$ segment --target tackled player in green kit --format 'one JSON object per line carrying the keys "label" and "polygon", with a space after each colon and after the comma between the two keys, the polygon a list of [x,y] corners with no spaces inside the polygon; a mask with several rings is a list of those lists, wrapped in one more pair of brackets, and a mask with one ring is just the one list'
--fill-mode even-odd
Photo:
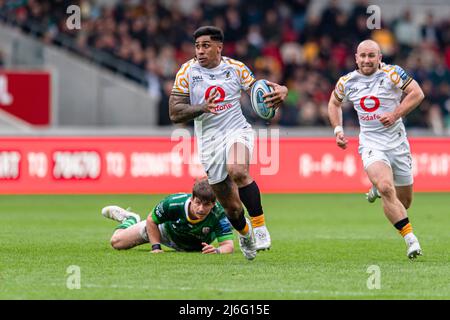
{"label": "tackled player in green kit", "polygon": [[[192,194],[180,193],[170,195],[156,205],[145,221],[141,221],[140,216],[137,214],[114,205],[102,208],[102,215],[113,220],[120,222],[112,236],[111,241],[112,248],[120,250],[129,249],[142,244],[151,243],[151,253],[163,253],[161,244],[178,251],[197,251],[206,254],[219,254],[232,253],[234,248],[232,227],[225,215],[224,209],[216,200],[215,194],[206,180],[199,180],[194,184]],[[217,248],[212,244],[217,239]]]}

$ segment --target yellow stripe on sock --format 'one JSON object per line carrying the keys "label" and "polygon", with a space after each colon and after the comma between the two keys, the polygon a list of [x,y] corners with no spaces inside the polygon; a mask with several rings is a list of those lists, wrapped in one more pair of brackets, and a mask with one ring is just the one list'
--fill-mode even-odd
{"label": "yellow stripe on sock", "polygon": [[247,223],[246,224],[244,228],[245,229],[239,230],[237,230],[240,234],[244,236],[248,234],[249,230],[249,227]]}
{"label": "yellow stripe on sock", "polygon": [[255,227],[260,227],[265,225],[265,219],[264,214],[261,214],[261,215],[254,217],[250,217],[252,225],[255,229]]}
{"label": "yellow stripe on sock", "polygon": [[399,232],[402,236],[403,237],[408,234],[412,232],[413,230],[412,226],[409,222],[408,224],[404,226],[400,231],[399,229]]}

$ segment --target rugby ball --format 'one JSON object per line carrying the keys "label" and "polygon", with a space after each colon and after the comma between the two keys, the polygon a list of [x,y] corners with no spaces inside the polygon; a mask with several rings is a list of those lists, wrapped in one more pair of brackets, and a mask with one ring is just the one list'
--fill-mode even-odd
{"label": "rugby ball", "polygon": [[256,81],[253,85],[251,91],[251,104],[253,109],[257,115],[263,119],[268,120],[273,118],[277,108],[269,107],[264,102],[263,95],[273,91],[272,87],[268,86],[265,80],[261,79]]}

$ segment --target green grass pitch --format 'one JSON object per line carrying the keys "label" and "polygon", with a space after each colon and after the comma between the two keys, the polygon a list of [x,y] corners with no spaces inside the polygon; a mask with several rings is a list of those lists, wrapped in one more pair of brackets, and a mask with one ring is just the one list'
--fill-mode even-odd
{"label": "green grass pitch", "polygon": [[[236,239],[236,252],[231,255],[202,255],[198,253],[177,253],[165,248],[166,253],[158,255],[150,255],[148,244],[126,251],[114,251],[108,243],[116,223],[101,216],[100,211],[104,205],[115,204],[125,207],[130,206],[144,218],[149,210],[161,199],[163,195],[9,196],[0,196],[0,299],[255,299],[450,299],[450,259],[449,255],[450,233],[450,194],[431,194],[416,194],[409,215],[425,255],[414,262],[407,259],[404,241],[383,215],[379,200],[374,204],[367,203],[362,194],[338,195],[262,195],[266,219],[272,238],[272,249],[258,254],[254,261],[247,261],[241,253]],[[81,288],[69,290],[66,285],[68,278],[67,268],[72,265],[79,266]],[[380,289],[368,289],[367,281],[373,274],[366,272],[371,265],[379,266],[381,272]]]}

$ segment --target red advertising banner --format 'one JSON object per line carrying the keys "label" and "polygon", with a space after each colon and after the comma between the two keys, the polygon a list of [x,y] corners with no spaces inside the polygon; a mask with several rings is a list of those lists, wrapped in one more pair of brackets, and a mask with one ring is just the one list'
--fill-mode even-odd
{"label": "red advertising banner", "polygon": [[16,117],[33,125],[49,125],[51,120],[51,77],[49,72],[43,71],[18,71],[0,70],[0,109]]}
{"label": "red advertising banner", "polygon": [[[100,137],[17,138],[1,137],[0,142],[0,194],[23,194],[36,193],[65,194],[77,193],[90,194],[115,193],[169,193],[190,190],[193,182],[196,178],[204,176],[203,168],[198,160],[194,139],[190,138],[172,142],[170,138],[124,137]],[[256,144],[252,160],[251,173],[264,193],[297,193],[366,192],[370,184],[363,169],[361,160],[357,152],[357,139],[350,139],[348,150],[339,149],[332,138],[281,138],[279,139],[259,139]],[[414,191],[450,191],[450,139],[412,138],[410,142],[413,156],[413,171],[415,182]]]}

